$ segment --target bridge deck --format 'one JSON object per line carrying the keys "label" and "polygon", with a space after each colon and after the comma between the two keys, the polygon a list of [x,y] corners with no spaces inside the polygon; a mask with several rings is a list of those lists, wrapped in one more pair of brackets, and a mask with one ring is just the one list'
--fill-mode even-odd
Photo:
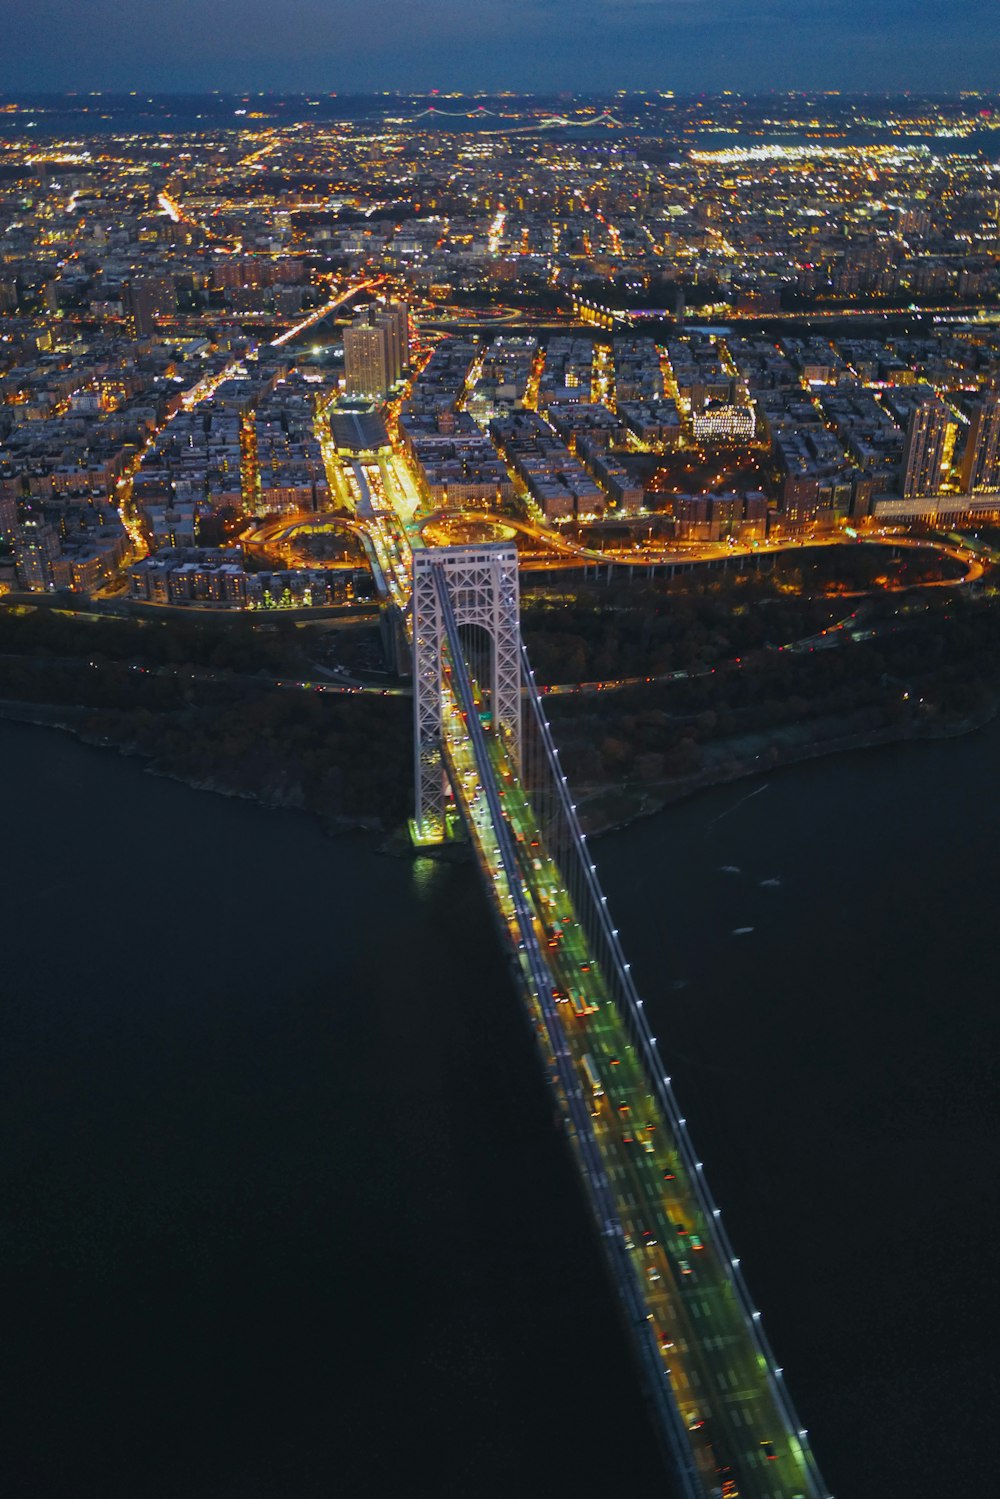
{"label": "bridge deck", "polygon": [[[483,775],[493,776],[515,844],[520,885],[529,898],[533,925],[556,999],[562,1038],[590,1110],[592,1139],[596,1141],[667,1382],[683,1421],[702,1493],[756,1499],[816,1499],[824,1493],[804,1433],[791,1427],[780,1393],[781,1372],[769,1361],[734,1284],[734,1269],[714,1214],[704,1210],[705,1195],[693,1178],[690,1149],[682,1150],[578,918],[559,868],[543,843],[532,804],[497,736],[484,736],[488,765],[481,764],[458,700],[449,691],[444,734],[445,762],[487,883],[516,949],[523,944],[493,820],[483,788]],[[556,1092],[567,1102],[551,1043],[552,1027],[529,973],[525,974],[532,1016]]]}

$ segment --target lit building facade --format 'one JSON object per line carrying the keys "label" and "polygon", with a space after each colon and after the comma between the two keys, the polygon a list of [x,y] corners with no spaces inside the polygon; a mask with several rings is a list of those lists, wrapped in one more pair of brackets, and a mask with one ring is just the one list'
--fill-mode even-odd
{"label": "lit building facade", "polygon": [[348,395],[369,396],[384,396],[400,378],[409,361],[409,319],[407,306],[398,300],[384,303],[373,303],[359,309],[350,327],[344,332],[346,387]]}
{"label": "lit building facade", "polygon": [[972,416],[962,468],[962,486],[965,493],[1000,491],[1000,391],[987,394]]}
{"label": "lit building facade", "polygon": [[902,491],[904,498],[924,497],[935,494],[940,490],[950,422],[948,411],[943,402],[936,398],[917,405],[911,413],[908,425],[904,453]]}

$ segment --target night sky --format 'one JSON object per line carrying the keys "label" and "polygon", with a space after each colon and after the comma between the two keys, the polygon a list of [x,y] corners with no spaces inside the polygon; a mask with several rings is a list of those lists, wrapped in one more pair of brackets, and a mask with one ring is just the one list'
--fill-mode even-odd
{"label": "night sky", "polygon": [[694,90],[823,88],[859,91],[991,89],[1000,81],[1000,5],[992,0],[827,0],[452,0],[34,0],[0,0],[0,91],[81,89],[370,91],[443,89],[606,90],[624,87]]}

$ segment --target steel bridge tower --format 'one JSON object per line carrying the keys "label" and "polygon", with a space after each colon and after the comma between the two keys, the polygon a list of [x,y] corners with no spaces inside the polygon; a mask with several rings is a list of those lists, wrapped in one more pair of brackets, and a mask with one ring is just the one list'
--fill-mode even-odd
{"label": "steel bridge tower", "polygon": [[521,686],[518,559],[513,543],[489,543],[480,545],[418,549],[413,552],[413,650],[415,773],[416,798],[414,836],[423,845],[447,839],[445,774],[441,752],[446,635],[438,595],[438,578],[443,579],[457,625],[476,627],[485,633],[491,645],[489,677],[478,685],[488,696],[489,726],[501,738],[513,764],[519,764],[521,747]]}

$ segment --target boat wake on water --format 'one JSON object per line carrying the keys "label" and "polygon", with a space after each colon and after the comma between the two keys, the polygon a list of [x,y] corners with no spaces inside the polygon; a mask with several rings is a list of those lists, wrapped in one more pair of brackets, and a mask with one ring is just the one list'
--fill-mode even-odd
{"label": "boat wake on water", "polygon": [[765,791],[770,783],[764,783],[743,797],[731,807],[726,809],[710,820],[706,827],[706,837],[709,830],[721,820],[731,815],[747,802]]}

